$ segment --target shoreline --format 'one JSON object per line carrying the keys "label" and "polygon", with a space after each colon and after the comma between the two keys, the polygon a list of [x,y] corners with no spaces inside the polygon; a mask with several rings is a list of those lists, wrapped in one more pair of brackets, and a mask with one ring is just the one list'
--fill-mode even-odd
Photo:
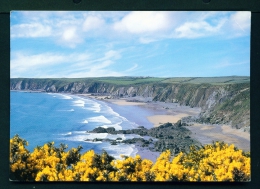
{"label": "shoreline", "polygon": [[[100,101],[117,106],[126,108],[139,106],[139,108],[146,109],[152,112],[154,114],[145,117],[149,123],[150,122],[155,127],[168,122],[173,123],[179,121],[182,117],[191,116],[197,116],[200,112],[200,108],[193,108],[185,106],[181,106],[176,103],[153,102],[141,101],[134,101],[133,98],[110,99],[109,96],[96,96],[89,94],[58,93],[61,94],[66,94],[95,99],[95,100]],[[219,140],[228,143],[232,143],[236,146],[246,151],[250,151],[250,134],[236,129],[231,128],[231,126],[227,125],[214,125],[194,123],[194,126],[184,126],[192,132],[191,137],[196,139],[203,144],[211,144],[213,140],[215,141]],[[153,152],[148,149],[141,147],[136,144],[137,152],[142,158],[148,157],[155,158],[156,156],[155,154],[160,152]],[[31,91],[15,90],[11,91],[33,92],[42,93],[39,91]]]}
{"label": "shoreline", "polygon": [[194,125],[192,126],[183,126],[188,129],[192,132],[191,137],[195,138],[203,144],[201,145],[210,144],[214,141],[224,141],[224,142],[229,144],[233,144],[237,147],[245,151],[250,151],[250,133],[244,132],[240,130],[231,128],[231,126],[227,125],[214,125],[206,124],[194,123]]}
{"label": "shoreline", "polygon": [[[146,101],[130,101],[126,98],[114,99],[109,99],[108,96],[100,96],[100,98],[99,98],[92,96],[86,95],[86,97],[88,97],[93,98],[97,100],[101,100],[106,102],[121,106],[139,106],[140,108],[147,109],[154,111],[152,115],[146,116],[146,118],[150,123],[154,125],[154,127],[158,127],[160,125],[168,122],[171,123],[177,123],[181,118],[189,116],[198,116],[201,110],[200,108],[192,108],[188,106],[181,106],[177,103],[154,102]],[[128,98],[131,99],[133,98]]]}
{"label": "shoreline", "polygon": [[[191,137],[197,140],[203,144],[212,144],[212,141],[223,141],[229,144],[233,144],[239,148],[246,151],[250,151],[250,133],[244,132],[240,130],[232,128],[230,125],[220,125],[202,124],[194,122],[194,126],[183,126],[188,129],[192,132]],[[176,103],[152,102],[129,102],[125,99],[107,99],[103,101],[109,102],[121,106],[138,106],[142,108],[147,108],[159,111],[153,115],[146,117],[148,121],[152,123],[156,127],[163,124],[168,122],[175,123],[179,120],[184,117],[191,116],[197,116],[200,112],[200,108],[191,108],[187,106],[181,106]],[[150,151],[149,153],[151,154],[155,153]],[[143,149],[142,147],[138,147],[141,149],[139,151]]]}

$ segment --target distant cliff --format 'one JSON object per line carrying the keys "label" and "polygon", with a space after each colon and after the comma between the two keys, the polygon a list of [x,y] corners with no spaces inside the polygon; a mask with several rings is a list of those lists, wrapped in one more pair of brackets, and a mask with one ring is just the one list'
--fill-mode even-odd
{"label": "distant cliff", "polygon": [[14,78],[10,80],[10,90],[27,90],[47,92],[68,93],[73,93],[82,94],[86,93],[105,94],[110,94],[113,98],[128,97],[142,97],[153,101],[174,102],[178,102],[179,104],[194,107],[201,107],[202,111],[201,110],[200,118],[196,120],[204,123],[229,124],[238,129],[242,128],[246,131],[250,132],[250,77],[245,77],[241,78],[237,77],[213,78],[207,78],[203,79],[199,78],[175,78],[140,78],[128,77],[112,78],[99,78],[63,79],[38,79]]}

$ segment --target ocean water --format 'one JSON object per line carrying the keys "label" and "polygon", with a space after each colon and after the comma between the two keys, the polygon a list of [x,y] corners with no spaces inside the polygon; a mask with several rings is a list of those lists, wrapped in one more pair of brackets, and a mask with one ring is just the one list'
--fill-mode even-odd
{"label": "ocean water", "polygon": [[[17,134],[21,137],[29,142],[28,150],[32,151],[38,145],[42,145],[48,142],[54,141],[57,147],[60,143],[64,143],[68,145],[68,149],[81,145],[83,148],[82,152],[92,149],[98,154],[104,150],[118,159],[122,153],[123,155],[133,156],[138,152],[134,145],[122,144],[112,145],[108,142],[98,142],[86,141],[87,139],[102,138],[106,138],[115,139],[120,137],[124,140],[129,138],[142,137],[137,135],[113,135],[105,133],[87,133],[97,127],[113,127],[118,130],[123,129],[131,129],[136,128],[140,125],[153,126],[147,120],[140,118],[151,114],[136,107],[128,107],[118,106],[93,99],[74,95],[57,93],[33,93],[17,91],[10,91],[10,109],[11,107],[10,118],[10,138]],[[133,116],[133,112],[138,113],[140,119]],[[129,120],[126,118],[128,116]]]}

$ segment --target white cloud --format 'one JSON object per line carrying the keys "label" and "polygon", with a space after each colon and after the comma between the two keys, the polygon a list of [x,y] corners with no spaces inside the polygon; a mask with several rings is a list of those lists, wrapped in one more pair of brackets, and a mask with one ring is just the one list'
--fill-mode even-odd
{"label": "white cloud", "polygon": [[75,48],[77,44],[79,44],[83,42],[84,41],[81,34],[76,27],[68,27],[70,28],[65,28],[62,34],[61,38],[59,42],[60,44],[65,45],[71,48]]}
{"label": "white cloud", "polygon": [[248,64],[249,66],[249,62],[248,61],[244,61],[240,62],[232,63],[229,61],[225,60],[215,65],[214,68],[219,69],[219,68],[223,69],[221,68],[232,67],[236,67],[236,66]]}
{"label": "white cloud", "polygon": [[140,43],[145,44],[149,44],[149,43],[157,41],[158,39],[153,38],[149,37],[143,37],[139,38]]}
{"label": "white cloud", "polygon": [[251,21],[251,13],[249,12],[237,12],[233,14],[232,14],[230,18],[230,23],[235,31],[236,31],[237,35],[241,35],[241,33],[245,33],[249,31],[250,31]]}
{"label": "white cloud", "polygon": [[196,38],[201,37],[214,35],[214,34],[218,33],[225,22],[225,20],[220,20],[217,26],[213,26],[206,22],[207,21],[191,22],[187,22],[175,29],[176,37],[179,38]]}
{"label": "white cloud", "polygon": [[105,22],[104,20],[96,16],[88,16],[84,22],[83,25],[83,29],[84,31],[88,31],[92,30],[97,29],[103,26]]}
{"label": "white cloud", "polygon": [[57,65],[61,67],[66,65],[69,64],[75,64],[79,62],[86,62],[88,61],[90,56],[86,53],[80,53],[82,54],[77,53],[67,54],[56,54],[48,52],[40,54],[35,54],[31,55],[27,53],[23,52],[14,52],[10,55],[12,55],[10,67],[11,69],[11,77],[22,77],[21,75],[25,76],[28,75],[34,74],[33,72],[37,71],[42,73],[40,74],[44,75],[48,73],[43,73],[49,69],[51,70],[53,67]]}
{"label": "white cloud", "polygon": [[124,32],[124,31],[135,34],[151,33],[166,30],[170,27],[171,20],[168,12],[147,11],[134,11],[136,12],[131,12],[124,17],[121,21],[115,23],[113,28],[117,31]]}
{"label": "white cloud", "polygon": [[[85,72],[85,77],[90,75],[95,76],[122,75],[119,73],[111,70],[111,65],[115,64],[115,61],[121,58],[120,52],[114,50],[110,50],[103,53],[103,57],[91,56],[90,52],[74,53],[69,54],[61,53],[57,54],[48,52],[40,54],[29,54],[25,52],[12,52],[11,65],[11,77],[59,77],[82,77]],[[98,75],[93,74],[91,73],[98,73]]]}
{"label": "white cloud", "polygon": [[110,50],[109,51],[105,53],[105,57],[103,58],[108,59],[112,58],[116,59],[120,59],[121,57],[121,56],[119,52],[120,51]]}
{"label": "white cloud", "polygon": [[[124,76],[121,73],[110,70],[104,69],[100,69],[98,70],[84,71],[76,72],[78,73],[73,73],[65,74],[67,75],[63,77],[77,78],[82,77],[80,78],[89,77],[98,77],[115,76]],[[56,77],[60,77],[60,73],[59,75],[51,75],[49,76],[54,78]]]}
{"label": "white cloud", "polygon": [[[29,38],[32,37],[48,37],[59,45],[65,46],[70,48],[74,48],[88,39],[91,38],[115,40],[136,40],[144,44],[148,44],[157,41],[174,38],[195,38],[215,36],[218,35],[236,37],[248,35],[250,27],[250,12],[220,12],[214,11],[202,12],[204,11],[196,12],[152,11],[135,11],[131,12],[109,11],[79,12],[71,12],[59,11],[57,12],[39,11],[23,12],[20,24],[11,25],[11,37]],[[17,14],[12,17],[17,19]]]}
{"label": "white cloud", "polygon": [[134,64],[133,66],[125,71],[125,73],[131,72],[137,69],[138,68],[138,64]]}
{"label": "white cloud", "polygon": [[[173,56],[178,53],[175,48],[181,48],[180,53],[184,47],[177,47],[181,40],[175,38],[192,39],[207,37],[214,40],[219,39],[233,38],[250,35],[250,12],[201,12],[145,11],[124,12],[122,11],[101,11],[69,12],[61,11],[57,12],[39,11],[18,12],[11,15],[11,29],[12,55],[11,65],[12,77],[16,76],[20,77],[36,73],[42,77],[51,76],[69,77],[71,76],[80,77],[85,74],[93,76],[118,75],[139,72],[142,64],[146,64],[148,58],[153,62],[152,56],[157,57],[161,56],[168,49],[167,45],[173,47],[171,52]],[[235,63],[223,62],[215,67],[229,67]],[[27,44],[23,46],[24,52],[16,53],[13,51],[20,47],[22,43]],[[44,43],[42,43],[43,39],[37,40],[37,37],[44,37]],[[69,51],[65,48],[75,48]],[[167,56],[171,53],[169,49]],[[27,51],[35,54],[28,54]],[[172,44],[176,42],[176,47]],[[122,64],[115,67],[120,62]],[[37,44],[40,48],[36,49]],[[236,47],[241,51],[240,47]],[[69,53],[67,55],[64,50]],[[125,70],[121,70],[123,66]],[[154,68],[158,70],[158,66]]]}
{"label": "white cloud", "polygon": [[66,41],[70,41],[76,38],[75,31],[76,33],[76,28],[70,28],[66,29],[63,33],[62,38]]}
{"label": "white cloud", "polygon": [[52,29],[50,26],[41,24],[42,23],[31,23],[27,24],[13,25],[11,28],[11,37],[19,37],[30,38],[43,37],[47,37],[51,35],[52,33]]}

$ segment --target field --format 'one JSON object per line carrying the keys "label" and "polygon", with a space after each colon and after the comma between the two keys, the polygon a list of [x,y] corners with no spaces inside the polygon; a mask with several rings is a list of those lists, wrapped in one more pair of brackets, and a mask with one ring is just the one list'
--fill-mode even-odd
{"label": "field", "polygon": [[[37,83],[46,84],[50,83],[51,82],[55,83],[56,86],[62,86],[70,83],[77,82],[75,83],[94,82],[98,82],[124,86],[131,85],[143,84],[150,83],[148,84],[155,83],[166,83],[179,84],[177,83],[184,84],[203,84],[205,83],[213,85],[238,84],[236,83],[246,83],[250,82],[250,77],[237,76],[217,77],[173,77],[169,78],[155,77],[131,77],[125,76],[127,77],[100,77],[78,78],[46,78],[28,79],[28,81]],[[26,78],[14,78],[10,80],[21,80],[21,79],[25,81],[27,80]]]}

